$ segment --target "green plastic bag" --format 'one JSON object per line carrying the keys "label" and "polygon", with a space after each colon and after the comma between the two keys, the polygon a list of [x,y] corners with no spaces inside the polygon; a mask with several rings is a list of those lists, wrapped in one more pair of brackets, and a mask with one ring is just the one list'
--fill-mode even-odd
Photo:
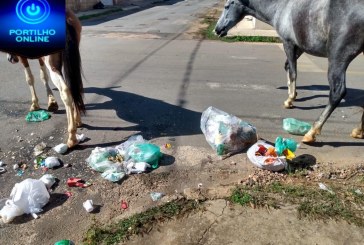
{"label": "green plastic bag", "polygon": [[158,168],[158,164],[159,160],[162,155],[159,146],[149,143],[138,143],[130,146],[128,150],[128,156],[137,162],[144,162],[149,163],[152,167],[154,169]]}
{"label": "green plastic bag", "polygon": [[283,129],[288,132],[295,135],[304,135],[311,129],[311,125],[309,123],[292,118],[285,118],[287,119],[283,119]]}
{"label": "green plastic bag", "polygon": [[50,114],[47,111],[43,110],[40,110],[36,111],[32,111],[27,114],[25,119],[26,119],[27,122],[39,122],[47,120],[50,118]]}
{"label": "green plastic bag", "polygon": [[297,148],[298,143],[293,139],[287,138],[288,139],[280,137],[279,135],[276,139],[275,144],[275,148],[278,155],[280,156],[283,154],[284,150],[288,149],[292,152],[295,152]]}

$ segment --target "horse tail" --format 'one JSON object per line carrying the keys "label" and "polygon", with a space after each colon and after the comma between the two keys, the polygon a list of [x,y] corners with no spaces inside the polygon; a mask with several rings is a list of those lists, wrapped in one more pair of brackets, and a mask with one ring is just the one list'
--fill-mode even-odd
{"label": "horse tail", "polygon": [[80,53],[79,48],[79,44],[77,32],[73,26],[66,22],[66,43],[65,48],[62,53],[63,63],[63,67],[66,83],[66,84],[70,90],[73,99],[74,105],[77,111],[83,113],[86,111],[83,99],[83,95],[82,70]]}

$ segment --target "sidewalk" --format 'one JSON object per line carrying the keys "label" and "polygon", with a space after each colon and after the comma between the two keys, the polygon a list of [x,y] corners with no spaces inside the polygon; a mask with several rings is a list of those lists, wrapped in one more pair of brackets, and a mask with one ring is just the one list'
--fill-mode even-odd
{"label": "sidewalk", "polygon": [[278,37],[278,35],[274,28],[265,23],[262,22],[250,16],[248,16],[244,18],[244,19],[228,32],[228,36],[259,36],[274,37]]}
{"label": "sidewalk", "polygon": [[85,11],[81,11],[76,13],[76,16],[81,19],[84,19],[88,17],[104,15],[111,13],[122,11],[127,11],[134,10],[149,6],[166,1],[168,0],[126,0],[121,3],[122,4],[111,6],[107,6],[106,5],[104,9],[93,9]]}

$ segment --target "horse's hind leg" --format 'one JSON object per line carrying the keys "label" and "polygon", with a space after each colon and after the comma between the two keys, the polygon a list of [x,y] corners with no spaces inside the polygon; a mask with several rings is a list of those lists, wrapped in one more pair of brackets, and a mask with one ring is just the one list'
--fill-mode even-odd
{"label": "horse's hind leg", "polygon": [[39,102],[38,104],[38,99],[34,86],[34,77],[29,66],[29,63],[27,59],[28,58],[20,57],[20,61],[23,65],[25,69],[25,77],[26,81],[28,84],[29,85],[32,99],[31,98],[32,102],[30,109],[30,111],[35,111],[40,109]]}
{"label": "horse's hind leg", "polygon": [[298,47],[293,44],[289,42],[284,42],[283,46],[286,54],[287,58],[285,65],[285,69],[287,72],[287,77],[288,97],[287,99],[284,103],[284,107],[287,108],[293,108],[293,102],[295,99],[297,95],[296,89],[297,69],[297,60],[301,55],[303,53]]}
{"label": "horse's hind leg", "polygon": [[345,56],[337,54],[334,58],[329,58],[329,62],[328,77],[330,88],[329,98],[329,102],[320,116],[308,133],[306,133],[302,140],[302,142],[310,143],[315,141],[316,135],[321,133],[321,130],[324,124],[346,94],[346,70],[349,64],[354,57],[347,57],[345,60]]}
{"label": "horse's hind leg", "polygon": [[40,78],[46,88],[48,100],[48,111],[55,112],[58,110],[58,105],[50,88],[48,82],[49,78],[48,77],[47,69],[42,58],[39,58],[38,61],[39,61],[40,69]]}
{"label": "horse's hind leg", "polygon": [[361,123],[358,128],[354,128],[352,131],[351,135],[353,138],[357,138],[362,139],[364,138],[364,105],[363,108],[363,112],[361,120]]}
{"label": "horse's hind leg", "polygon": [[77,129],[74,114],[74,105],[70,90],[67,86],[61,72],[62,64],[62,60],[61,55],[62,54],[59,53],[50,55],[45,58],[45,62],[47,66],[50,73],[51,78],[53,82],[58,89],[60,93],[61,98],[64,103],[66,111],[67,116],[68,128],[68,137],[67,144],[69,148],[75,146],[78,142],[76,137],[76,133]]}

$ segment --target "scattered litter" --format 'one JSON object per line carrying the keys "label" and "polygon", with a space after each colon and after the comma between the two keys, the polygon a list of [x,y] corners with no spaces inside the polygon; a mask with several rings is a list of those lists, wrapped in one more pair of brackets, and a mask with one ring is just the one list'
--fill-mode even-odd
{"label": "scattered litter", "polygon": [[70,240],[59,240],[61,241],[57,241],[54,245],[76,245]]}
{"label": "scattered litter", "polygon": [[103,177],[103,178],[112,182],[117,182],[124,178],[126,174],[126,173],[120,170],[121,171],[116,170],[116,171],[113,169],[109,169],[111,170],[107,170],[100,175]]}
{"label": "scattered litter", "polygon": [[42,142],[38,144],[34,147],[33,152],[34,156],[37,156],[43,153],[44,149],[47,147],[45,143],[43,142]]}
{"label": "scattered litter", "polygon": [[289,133],[296,135],[305,135],[311,128],[311,124],[310,124],[306,122],[302,121],[292,118],[285,118],[287,119],[283,119],[283,129]]}
{"label": "scattered litter", "polygon": [[128,174],[145,172],[149,168],[157,168],[159,165],[159,160],[162,155],[159,146],[149,143],[143,139],[140,135],[130,136],[128,140],[117,146],[115,148],[111,147],[105,148],[97,147],[92,151],[90,155],[86,160],[89,166],[94,170],[102,173],[102,177],[112,182],[116,182],[124,178]]}
{"label": "scattered litter", "polygon": [[167,149],[169,149],[173,146],[169,143],[167,143],[163,146]]}
{"label": "scattered litter", "polygon": [[64,194],[68,197],[72,197],[73,195],[73,193],[68,191],[67,190]]}
{"label": "scattered litter", "polygon": [[136,136],[131,136],[128,140],[117,146],[114,148],[124,157],[124,161],[131,159],[135,162],[145,162],[151,165],[152,168],[154,169],[158,168],[158,164],[159,160],[162,155],[159,146],[155,145],[156,144],[149,143],[140,135],[134,135]]}
{"label": "scattered litter", "polygon": [[161,199],[164,195],[163,193],[155,192],[151,192],[150,195],[153,201],[157,201]]}
{"label": "scattered litter", "polygon": [[19,165],[18,164],[14,164],[13,167],[14,171],[15,170],[19,169]]}
{"label": "scattered litter", "polygon": [[16,216],[19,216],[25,213],[30,214],[34,217],[37,217],[36,213],[42,212],[42,207],[48,203],[50,196],[45,185],[42,181],[34,179],[26,179],[21,182],[16,184],[11,191],[10,198],[6,202],[4,207],[0,210],[0,216],[4,223],[8,223],[12,221]]}
{"label": "scattered litter", "polygon": [[83,134],[76,134],[76,138],[78,142],[79,143],[80,143],[86,140],[88,138]]}
{"label": "scattered litter", "polygon": [[48,190],[49,189],[53,186],[56,181],[55,177],[53,175],[49,174],[47,174],[43,175],[40,179],[46,186]]}
{"label": "scattered litter", "polygon": [[266,141],[259,140],[259,141],[249,148],[247,152],[247,155],[250,161],[256,166],[260,168],[272,171],[280,171],[284,169],[287,165],[286,158],[285,156],[278,156],[273,146],[265,142]]}
{"label": "scattered litter", "polygon": [[3,161],[0,161],[0,166],[1,168],[4,164]]}
{"label": "scattered litter", "polygon": [[127,174],[137,173],[137,174],[145,172],[148,169],[146,168],[151,168],[151,165],[145,162],[135,162],[132,161],[128,162],[126,167],[127,169]]}
{"label": "scattered litter", "polygon": [[6,169],[2,167],[0,167],[0,174],[7,172],[6,171]]}
{"label": "scattered litter", "polygon": [[355,190],[355,193],[359,195],[363,195],[363,194],[360,189],[356,189],[358,190]]}
{"label": "scattered litter", "polygon": [[64,164],[64,168],[67,168],[72,167],[72,164]]}
{"label": "scattered litter", "polygon": [[126,209],[128,208],[128,205],[126,201],[122,200],[121,204],[121,208],[125,210]]}
{"label": "scattered litter", "polygon": [[50,114],[47,111],[43,110],[40,110],[36,111],[32,111],[27,114],[25,119],[26,119],[27,122],[39,122],[47,120],[50,118]]}
{"label": "scattered litter", "polygon": [[68,146],[66,144],[62,143],[58,145],[54,147],[53,146],[53,150],[60,154],[63,154],[67,152],[68,148]]}
{"label": "scattered litter", "polygon": [[319,188],[322,190],[328,191],[330,194],[334,195],[335,193],[324,184],[323,183],[319,183]]}
{"label": "scattered litter", "polygon": [[145,162],[151,165],[152,168],[154,169],[158,168],[159,164],[159,160],[162,155],[160,151],[160,150],[159,146],[149,143],[136,143],[138,144],[133,144],[128,148],[127,155],[128,156],[136,162]]}
{"label": "scattered litter", "polygon": [[67,183],[68,186],[71,187],[79,187],[84,188],[88,187],[93,184],[86,182],[83,180],[79,178],[68,178]]}
{"label": "scattered litter", "polygon": [[91,153],[91,154],[86,160],[89,166],[96,171],[103,173],[102,177],[113,182],[116,182],[122,179],[125,175],[125,173],[123,165],[120,161],[122,157],[118,157],[118,151],[113,148],[104,148],[96,147]]}
{"label": "scattered litter", "polygon": [[18,169],[16,175],[17,176],[23,176],[24,172],[24,170]]}
{"label": "scattered litter", "polygon": [[235,116],[229,114],[214,107],[210,107],[204,111],[201,118],[200,127],[207,141],[210,145],[216,151],[218,155],[225,155],[231,153],[235,153],[240,151],[244,149],[250,145],[256,143],[258,137],[256,132],[256,128],[250,124],[241,120]]}
{"label": "scattered litter", "polygon": [[58,158],[56,157],[47,157],[44,161],[44,166],[48,168],[53,168],[61,165],[61,164]]}
{"label": "scattered litter", "polygon": [[87,201],[83,202],[83,206],[87,212],[92,212],[94,210],[93,201],[91,200],[85,200]]}
{"label": "scattered litter", "polygon": [[275,150],[279,156],[284,155],[285,155],[287,159],[291,160],[296,156],[292,153],[295,152],[298,146],[298,143],[293,139],[287,138],[283,138],[280,136],[279,135],[276,139],[275,144]]}
{"label": "scattered litter", "polygon": [[198,185],[198,189],[201,189],[203,185],[204,184],[200,183]]}

